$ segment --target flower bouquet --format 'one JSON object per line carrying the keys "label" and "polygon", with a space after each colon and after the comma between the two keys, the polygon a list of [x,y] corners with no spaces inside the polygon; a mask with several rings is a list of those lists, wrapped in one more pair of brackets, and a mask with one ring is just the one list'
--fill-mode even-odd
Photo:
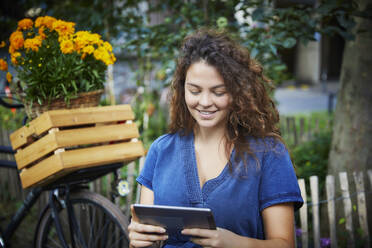
{"label": "flower bouquet", "polygon": [[[116,59],[112,51],[110,43],[101,39],[100,35],[86,31],[75,31],[75,23],[61,20],[48,16],[39,17],[34,21],[27,18],[18,22],[17,30],[10,35],[9,53],[11,61],[17,73],[17,83],[13,85],[24,103],[29,116],[33,118],[45,110],[57,108],[71,108],[92,106],[90,98],[96,99],[93,105],[97,105],[104,88],[105,74],[108,65],[113,64]],[[11,75],[7,73],[7,79],[11,80]]]}

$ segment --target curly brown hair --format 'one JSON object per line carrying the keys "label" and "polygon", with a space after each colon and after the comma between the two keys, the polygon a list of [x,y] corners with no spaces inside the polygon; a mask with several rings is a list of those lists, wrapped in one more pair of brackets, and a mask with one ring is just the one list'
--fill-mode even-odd
{"label": "curly brown hair", "polygon": [[195,121],[189,112],[185,100],[185,89],[184,85],[187,71],[192,64],[200,61],[204,61],[218,70],[224,81],[227,92],[233,96],[227,123],[225,138],[226,138],[226,153],[228,154],[232,145],[235,149],[235,161],[243,160],[244,164],[247,163],[245,154],[255,156],[249,145],[250,138],[261,138],[270,137],[282,141],[277,125],[279,121],[279,115],[273,101],[270,97],[268,91],[274,89],[270,80],[263,75],[263,68],[259,63],[250,57],[249,51],[231,38],[224,32],[219,32],[207,29],[201,29],[195,33],[186,37],[183,43],[171,87],[170,96],[170,120],[169,131],[172,133],[180,132],[182,136],[190,133],[194,130]]}

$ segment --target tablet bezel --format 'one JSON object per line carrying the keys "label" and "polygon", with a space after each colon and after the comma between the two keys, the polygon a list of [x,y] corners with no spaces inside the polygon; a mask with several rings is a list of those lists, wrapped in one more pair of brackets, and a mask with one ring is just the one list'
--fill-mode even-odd
{"label": "tablet bezel", "polygon": [[151,205],[143,204],[133,204],[134,210],[140,222],[140,223],[160,226],[164,227],[168,231],[177,231],[188,228],[194,228],[211,229],[215,231],[216,227],[212,211],[208,208],[181,207],[177,206]]}

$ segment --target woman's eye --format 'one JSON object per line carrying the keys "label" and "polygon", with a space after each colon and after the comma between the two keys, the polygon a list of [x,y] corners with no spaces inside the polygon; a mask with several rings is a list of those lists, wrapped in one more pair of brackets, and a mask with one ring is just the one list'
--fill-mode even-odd
{"label": "woman's eye", "polygon": [[222,92],[215,92],[213,93],[217,96],[222,96],[227,92],[224,91]]}
{"label": "woman's eye", "polygon": [[194,95],[196,95],[200,93],[200,91],[196,90],[190,90],[190,93]]}

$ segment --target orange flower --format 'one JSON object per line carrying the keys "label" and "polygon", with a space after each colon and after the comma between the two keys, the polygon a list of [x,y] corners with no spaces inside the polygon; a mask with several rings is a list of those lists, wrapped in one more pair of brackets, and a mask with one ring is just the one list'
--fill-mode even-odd
{"label": "orange flower", "polygon": [[18,28],[16,29],[21,30],[26,30],[32,28],[33,24],[33,21],[31,19],[27,18],[23,19],[18,22]]}
{"label": "orange flower", "polygon": [[26,39],[24,43],[24,47],[28,50],[30,49],[34,51],[38,51],[42,44],[42,40],[41,36],[35,36],[35,37],[30,39]]}
{"label": "orange flower", "polygon": [[46,27],[51,30],[52,30],[53,26],[53,24],[57,19],[53,17],[47,16],[43,16],[45,17],[38,17],[35,21],[35,27]]}
{"label": "orange flower", "polygon": [[43,40],[46,38],[46,34],[44,33],[45,27],[43,26],[39,28],[38,32],[40,36]]}
{"label": "orange flower", "polygon": [[7,71],[8,70],[8,66],[7,62],[3,59],[0,59],[0,70],[3,71]]}
{"label": "orange flower", "polygon": [[60,36],[67,36],[74,33],[75,31],[75,27],[74,29],[75,23],[71,22],[67,22],[60,20],[58,20],[54,22],[53,23],[52,29],[56,31],[57,31]]}
{"label": "orange flower", "polygon": [[12,76],[10,72],[7,72],[6,77],[7,80],[10,84],[12,80]]}
{"label": "orange flower", "polygon": [[6,46],[5,40],[4,42],[3,40],[0,44],[0,48],[2,48]]}
{"label": "orange flower", "polygon": [[[14,51],[19,49],[22,48],[23,44],[24,44],[24,40],[22,32],[18,31],[16,31],[12,33],[9,39],[10,41],[10,47],[12,47],[13,51],[14,53]],[[10,53],[12,53],[10,49],[9,48]]]}

